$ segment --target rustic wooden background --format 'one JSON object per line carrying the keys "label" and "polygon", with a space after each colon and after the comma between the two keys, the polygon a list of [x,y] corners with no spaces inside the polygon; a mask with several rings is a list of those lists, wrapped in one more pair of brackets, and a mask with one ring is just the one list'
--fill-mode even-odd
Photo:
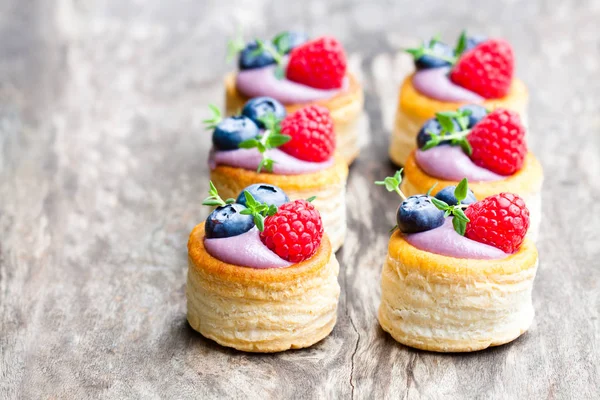
{"label": "rustic wooden background", "polygon": [[[600,34],[600,4],[596,1],[395,1],[137,0],[0,0],[0,399],[85,398],[243,398],[500,398],[598,398],[600,390]],[[341,261],[339,322],[330,337],[311,349],[274,355],[249,355],[223,348],[193,332],[185,319],[186,240],[190,229],[207,215],[199,203],[206,193],[209,134],[201,129],[208,102],[222,102],[222,74],[232,67],[225,64],[225,43],[238,22],[252,35],[271,35],[285,28],[303,28],[315,34],[332,33],[345,42],[353,67],[364,83],[371,134],[360,158],[352,168],[348,188],[350,234],[339,256]],[[531,88],[531,146],[545,166],[543,233],[539,242],[541,261],[534,292],[536,319],[529,333],[509,345],[468,355],[441,355],[411,350],[396,343],[378,327],[379,277],[397,199],[372,186],[372,181],[393,172],[387,161],[388,136],[396,103],[396,88],[411,64],[398,50],[436,32],[453,39],[462,28],[508,38],[516,48],[519,74]]]}

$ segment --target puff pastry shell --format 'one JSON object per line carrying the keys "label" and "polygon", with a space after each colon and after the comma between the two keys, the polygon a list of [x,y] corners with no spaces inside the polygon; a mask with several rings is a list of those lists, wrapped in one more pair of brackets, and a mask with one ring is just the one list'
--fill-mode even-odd
{"label": "puff pastry shell", "polygon": [[186,294],[188,301],[188,322],[194,330],[222,345],[249,352],[275,352],[311,346],[329,335],[336,322],[338,301],[340,289],[337,279],[340,267],[325,234],[320,247],[314,256],[305,261],[286,268],[256,269],[224,263],[208,254],[204,246],[204,222],[194,228],[188,241],[189,264]]}
{"label": "puff pastry shell", "polygon": [[452,258],[419,250],[407,243],[400,233],[396,232],[390,239],[388,254],[382,270],[382,297],[378,317],[382,328],[396,340],[405,345],[425,350],[441,352],[469,352],[507,343],[517,338],[528,329],[534,316],[532,301],[532,287],[538,264],[538,254],[533,242],[526,238],[519,251],[503,260],[476,260]]}

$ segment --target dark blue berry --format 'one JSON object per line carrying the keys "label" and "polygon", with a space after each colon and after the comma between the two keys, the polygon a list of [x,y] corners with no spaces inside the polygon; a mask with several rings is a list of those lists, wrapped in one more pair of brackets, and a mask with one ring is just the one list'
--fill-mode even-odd
{"label": "dark blue berry", "polygon": [[254,184],[247,187],[241,192],[237,198],[236,202],[245,206],[246,206],[246,199],[243,191],[248,191],[258,202],[265,203],[269,205],[274,205],[278,207],[285,203],[289,202],[289,199],[282,189],[276,186],[262,183]]}
{"label": "dark blue berry", "polygon": [[[449,66],[452,64],[447,61],[437,57],[429,55],[424,55],[419,58],[415,60],[415,65],[418,70],[431,68],[435,68]],[[454,52],[452,48],[446,44],[441,42],[436,42],[433,46],[433,50],[435,54],[446,57],[450,58],[454,58]],[[430,42],[425,42],[424,47],[428,48]]]}
{"label": "dark blue berry", "polygon": [[470,110],[471,114],[469,118],[468,128],[471,128],[488,114],[486,108],[482,106],[473,104],[469,104],[461,107],[457,110],[461,111],[466,110]]}
{"label": "dark blue berry", "polygon": [[239,212],[247,208],[240,204],[228,204],[228,205],[217,207],[208,217],[205,224],[205,234],[207,238],[222,238],[236,236],[249,231],[254,225],[253,217],[249,215],[244,215]]}
{"label": "dark blue berry", "polygon": [[[445,202],[449,205],[459,205],[454,193],[456,186],[447,186],[438,192],[435,196],[438,199]],[[474,194],[471,189],[468,189],[466,199],[462,200],[461,204],[466,204],[468,205],[476,202],[477,200]]]}
{"label": "dark blue berry", "polygon": [[219,150],[233,150],[238,148],[240,143],[246,140],[254,138],[260,133],[258,126],[251,119],[244,116],[235,116],[223,119],[216,127],[213,132],[212,141],[215,148]]}
{"label": "dark blue berry", "polygon": [[244,106],[241,113],[255,122],[259,127],[264,128],[264,124],[259,119],[270,113],[273,113],[277,119],[283,119],[286,115],[286,109],[280,102],[270,97],[257,97],[248,101]]}
{"label": "dark blue berry", "polygon": [[467,37],[467,41],[466,50],[469,50],[473,48],[479,44],[487,40],[487,37],[481,35],[477,35],[475,36],[471,36]]}
{"label": "dark blue berry", "polygon": [[293,49],[307,42],[309,39],[308,35],[304,32],[296,31],[286,31],[277,35],[273,40],[273,44],[278,51],[283,54],[287,54]]}
{"label": "dark blue berry", "polygon": [[406,233],[415,233],[430,230],[441,226],[444,222],[444,211],[440,210],[433,204],[428,196],[424,195],[417,195],[407,198],[399,207],[397,213],[397,224],[401,232]]}
{"label": "dark blue berry", "polygon": [[[254,69],[263,67],[276,63],[273,57],[268,51],[264,50],[257,54],[256,52],[259,47],[255,40],[251,42],[247,43],[245,48],[239,53],[238,64],[240,70]],[[268,42],[267,45],[271,45]]]}
{"label": "dark blue berry", "polygon": [[[426,122],[419,131],[417,135],[417,144],[419,149],[423,148],[432,136],[426,132],[431,132],[439,135],[442,130],[440,125],[436,118],[432,118],[426,121]],[[460,127],[457,121],[453,121],[454,123],[455,131],[460,131]],[[449,144],[451,141],[443,141],[439,144]]]}

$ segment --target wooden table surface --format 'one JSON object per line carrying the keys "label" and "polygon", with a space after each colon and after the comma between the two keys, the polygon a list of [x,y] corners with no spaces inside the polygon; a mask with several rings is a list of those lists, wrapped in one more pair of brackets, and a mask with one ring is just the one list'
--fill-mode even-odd
{"label": "wooden table surface", "polygon": [[[272,1],[260,0],[150,1],[1,0],[0,15],[0,399],[85,398],[201,399],[334,398],[599,398],[600,389],[600,41],[598,31],[600,8],[597,1],[359,1]],[[273,355],[250,355],[223,348],[195,333],[186,323],[186,241],[191,228],[208,214],[200,203],[208,188],[206,161],[210,135],[201,128],[209,102],[223,103],[222,75],[233,67],[225,63],[225,42],[235,32],[235,20],[251,35],[270,35],[289,27],[336,35],[346,44],[351,66],[364,83],[370,128],[361,157],[352,168],[348,184],[349,236],[339,255],[341,295],[337,327],[327,339],[309,349]],[[380,271],[398,199],[371,184],[394,170],[387,160],[387,147],[399,82],[412,65],[399,49],[437,32],[453,40],[462,28],[510,39],[517,54],[518,74],[531,89],[530,144],[545,168],[543,219],[539,248],[541,261],[534,289],[535,322],[528,333],[509,345],[471,354],[443,355],[412,350],[397,343],[377,325]]]}

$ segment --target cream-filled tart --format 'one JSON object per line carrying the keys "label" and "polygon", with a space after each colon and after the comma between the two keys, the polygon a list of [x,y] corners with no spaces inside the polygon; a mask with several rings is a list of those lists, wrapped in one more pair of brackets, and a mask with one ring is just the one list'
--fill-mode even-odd
{"label": "cream-filled tart", "polygon": [[238,56],[238,71],[228,74],[225,78],[225,101],[227,115],[236,115],[250,98],[266,96],[274,98],[283,104],[289,113],[311,104],[323,106],[329,110],[333,119],[338,144],[337,152],[349,165],[358,156],[360,149],[360,137],[366,133],[366,121],[364,117],[364,96],[362,87],[354,75],[348,71],[345,52],[342,46],[334,37],[321,37],[311,40],[303,32],[282,32],[270,41],[257,40],[237,46]]}
{"label": "cream-filled tart", "polygon": [[188,321],[193,329],[222,345],[249,352],[276,352],[312,346],[329,335],[336,322],[338,301],[340,289],[337,279],[339,266],[327,236],[324,232],[318,211],[306,200],[290,201],[282,190],[264,191],[251,187],[240,194],[243,204],[237,202],[233,199],[223,200],[212,183],[210,195],[203,204],[218,206],[205,221],[194,228],[190,235],[188,245],[189,264],[186,294],[188,301]]}
{"label": "cream-filled tart", "polygon": [[537,240],[542,214],[542,203],[541,192],[543,181],[543,172],[541,164],[527,148],[525,140],[525,128],[516,112],[499,108],[490,113],[483,107],[476,105],[466,105],[455,111],[441,112],[424,124],[418,132],[416,140],[417,148],[410,154],[404,169],[403,191],[408,195],[423,193],[432,188],[433,195],[450,186],[456,186],[463,177],[468,178],[472,190],[478,198],[484,198],[501,192],[516,193],[525,200],[530,213],[530,227],[528,235],[533,241]]}
{"label": "cream-filled tart", "polygon": [[390,143],[389,156],[396,165],[404,165],[410,154],[415,148],[415,135],[423,124],[437,113],[447,110],[454,110],[466,104],[478,104],[490,110],[500,107],[518,112],[524,123],[527,124],[528,90],[524,83],[514,76],[514,55],[510,44],[504,40],[479,37],[468,37],[463,33],[454,49],[435,39],[426,42],[419,48],[406,50],[415,58],[416,72],[406,77],[399,90],[398,107]]}
{"label": "cream-filled tart", "polygon": [[315,196],[313,204],[320,212],[334,252],[342,246],[346,235],[346,204],[345,197],[348,166],[342,157],[335,152],[337,143],[333,121],[329,112],[325,107],[314,105],[307,106],[289,114],[280,102],[274,99],[262,97],[249,100],[242,109],[242,114],[208,122],[213,131],[213,147],[210,153],[209,162],[211,180],[224,197],[235,197],[244,188],[253,184],[263,183],[280,187],[293,200]]}
{"label": "cream-filled tart", "polygon": [[527,331],[533,320],[532,288],[538,265],[538,254],[534,243],[525,235],[529,221],[529,214],[524,201],[518,195],[502,193],[477,201],[463,180],[454,191],[443,196],[417,195],[406,198],[398,188],[400,174],[394,183],[386,182],[387,189],[396,190],[405,198],[397,212],[398,230],[391,236],[381,278],[381,300],[378,316],[381,327],[397,341],[407,346],[438,352],[470,352],[511,342]]}

